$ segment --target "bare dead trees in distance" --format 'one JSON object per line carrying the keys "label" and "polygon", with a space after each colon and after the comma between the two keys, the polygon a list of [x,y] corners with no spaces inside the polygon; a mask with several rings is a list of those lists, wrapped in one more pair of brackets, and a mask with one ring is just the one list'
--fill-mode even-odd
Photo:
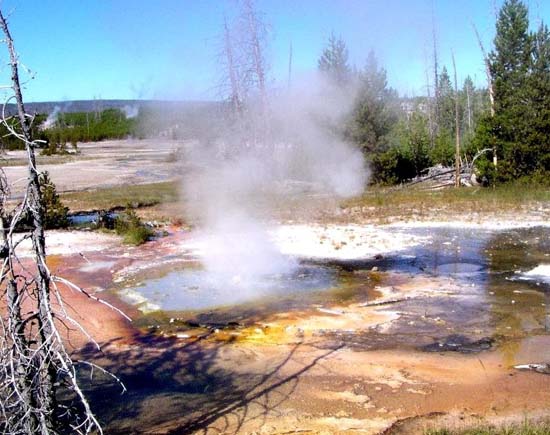
{"label": "bare dead trees in distance", "polygon": [[234,43],[231,32],[227,22],[227,18],[224,16],[224,56],[226,64],[226,78],[229,83],[230,89],[230,93],[229,98],[231,102],[234,113],[241,114],[242,109],[243,99],[241,88],[243,84],[241,77],[241,73],[237,68],[237,61],[235,58],[235,52]]}
{"label": "bare dead trees in distance", "polygon": [[243,41],[245,47],[250,54],[246,57],[250,58],[251,64],[250,63],[251,82],[256,85],[259,95],[262,110],[267,109],[266,70],[265,47],[266,29],[265,25],[260,18],[255,6],[254,0],[242,0],[242,19],[245,23],[245,36]]}
{"label": "bare dead trees in distance", "polygon": [[[57,284],[69,285],[76,290],[82,290],[51,274],[46,263],[44,220],[45,214],[34,150],[39,141],[33,140],[31,132],[32,117],[26,113],[22,93],[19,72],[19,61],[6,19],[0,10],[0,25],[8,55],[11,74],[11,85],[5,86],[11,94],[3,106],[0,120],[12,135],[24,143],[27,155],[27,184],[23,200],[12,209],[6,208],[10,189],[4,176],[0,177],[0,259],[2,263],[0,271],[0,294],[3,300],[2,307],[5,311],[0,313],[0,432],[8,434],[56,434],[62,432],[79,433],[102,432],[101,427],[77,381],[76,365],[67,352],[59,326],[71,327],[86,332],[65,310]],[[31,265],[23,264],[18,257],[18,248],[24,239],[31,239],[33,260]],[[7,118],[6,107],[7,102],[14,102],[17,110],[15,121]],[[69,393],[73,400],[59,402],[57,393],[62,390]],[[25,234],[15,236],[15,230],[23,224],[31,229]]]}
{"label": "bare dead trees in distance", "polygon": [[223,27],[223,47],[222,52],[219,56],[224,70],[221,79],[221,91],[231,101],[238,99],[240,106],[246,100],[256,97],[262,102],[267,102],[267,64],[265,56],[267,28],[256,9],[254,0],[239,0],[239,9],[237,17],[230,21],[225,15]]}
{"label": "bare dead trees in distance", "polygon": [[460,187],[460,132],[459,109],[459,97],[458,88],[457,71],[455,58],[454,51],[452,53],[452,60],[454,76],[454,81],[455,113],[455,138],[456,142],[455,159],[455,187]]}
{"label": "bare dead trees in distance", "polygon": [[249,121],[254,118],[253,129],[246,128],[253,132],[252,142],[265,141],[268,132],[269,112],[267,81],[268,70],[266,58],[267,34],[267,28],[253,0],[239,0],[236,17],[232,20],[224,19],[223,40],[223,48],[221,54],[223,69],[221,83],[221,88],[223,96],[230,101],[232,110],[239,122],[243,122],[245,111]]}
{"label": "bare dead trees in distance", "polygon": [[[476,36],[483,58],[484,62],[487,81],[488,90],[490,105],[490,116],[495,117],[494,89],[490,65],[490,61],[477,28],[472,21],[472,26]],[[498,161],[496,150],[496,148],[493,148],[493,162],[495,169],[497,169]],[[496,7],[494,3],[493,5],[495,8],[495,16],[497,16]]]}

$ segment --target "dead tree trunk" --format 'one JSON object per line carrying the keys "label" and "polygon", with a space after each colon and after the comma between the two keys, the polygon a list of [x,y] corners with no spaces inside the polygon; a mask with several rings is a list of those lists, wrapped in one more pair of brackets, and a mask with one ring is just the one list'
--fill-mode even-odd
{"label": "dead tree trunk", "polygon": [[[3,264],[0,270],[0,288],[5,288],[7,315],[0,317],[0,433],[51,435],[61,432],[84,434],[94,431],[101,434],[102,430],[78,384],[75,365],[68,354],[56,325],[56,320],[70,323],[82,330],[81,326],[65,312],[55,281],[68,283],[51,275],[46,264],[44,208],[39,175],[36,167],[35,148],[38,142],[33,140],[30,119],[25,111],[18,69],[19,63],[6,19],[0,10],[0,28],[3,33],[10,60],[12,98],[16,103],[18,125],[14,126],[3,117],[0,120],[12,135],[24,143],[27,155],[27,186],[23,202],[9,214],[4,205],[8,183],[0,177],[0,193],[2,197],[0,220],[0,258]],[[12,237],[16,227],[23,220],[32,227],[30,233],[25,236],[32,241],[34,267],[23,269],[19,264],[16,251],[18,244]],[[57,392],[61,385],[74,395],[77,409],[62,408],[57,401]],[[52,293],[60,307],[54,310],[51,302]],[[64,422],[59,421],[64,410]],[[75,290],[85,292],[74,285]]]}
{"label": "dead tree trunk", "polygon": [[470,90],[469,85],[465,87],[467,102],[467,114],[468,128],[468,132],[471,133],[472,131],[472,118],[471,101]]}
{"label": "dead tree trunk", "polygon": [[452,52],[452,59],[454,74],[454,84],[455,90],[454,94],[455,100],[455,137],[456,141],[455,162],[455,186],[460,188],[460,134],[459,111],[459,101],[458,86],[456,64],[455,59],[454,52]]}
{"label": "dead tree trunk", "polygon": [[[484,62],[487,81],[489,98],[490,104],[490,116],[495,117],[494,87],[491,72],[490,61],[476,26],[473,22],[472,24],[483,58]],[[498,165],[498,160],[496,146],[493,149],[493,163],[496,172]]]}
{"label": "dead tree trunk", "polygon": [[234,49],[231,34],[226,19],[224,19],[224,49],[227,66],[227,73],[229,80],[231,90],[231,94],[230,98],[235,114],[240,115],[242,114],[242,106],[241,108],[242,101],[240,81],[239,74],[237,70],[237,65],[235,60]]}
{"label": "dead tree trunk", "polygon": [[437,47],[437,39],[435,21],[435,9],[433,1],[432,3],[432,29],[433,51],[434,92],[434,121],[433,125],[434,131],[434,136],[438,134],[439,129],[440,113],[440,98],[441,100],[439,81],[439,69]]}
{"label": "dead tree trunk", "polygon": [[430,141],[430,146],[432,150],[435,148],[435,139],[434,116],[434,106],[436,105],[432,100],[430,89],[429,74],[427,69],[426,72],[426,78],[427,100],[427,105],[428,125]]}
{"label": "dead tree trunk", "polygon": [[[53,432],[54,426],[54,412],[56,407],[55,384],[56,371],[52,364],[52,358],[51,337],[53,333],[53,326],[52,311],[50,304],[50,278],[45,266],[44,210],[40,189],[38,173],[36,169],[36,162],[30,127],[24,106],[18,71],[18,61],[11,35],[4,17],[0,11],[0,25],[4,34],[10,60],[12,89],[14,93],[21,132],[27,153],[28,165],[27,208],[31,215],[33,229],[31,235],[36,267],[38,272],[36,278],[36,293],[38,312],[36,317],[40,339],[40,351],[35,354],[37,368],[41,386],[38,392],[38,400],[42,409],[38,416],[39,427],[37,431],[44,434]],[[13,316],[20,324],[20,313],[19,296],[12,301]],[[9,287],[15,287],[14,282],[10,281]]]}
{"label": "dead tree trunk", "polygon": [[292,66],[293,54],[293,50],[292,41],[291,41],[289,46],[289,50],[288,69],[288,80],[287,87],[290,92],[291,87],[292,77]]}

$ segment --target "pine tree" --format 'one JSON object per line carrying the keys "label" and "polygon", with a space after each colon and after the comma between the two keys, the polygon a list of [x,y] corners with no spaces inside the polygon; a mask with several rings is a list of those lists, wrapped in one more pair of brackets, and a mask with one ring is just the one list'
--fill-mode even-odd
{"label": "pine tree", "polygon": [[446,67],[444,66],[439,77],[438,90],[438,107],[436,112],[438,116],[437,122],[438,128],[440,134],[453,134],[455,118],[454,113],[454,97],[452,83]]}
{"label": "pine tree", "polygon": [[345,43],[341,38],[336,38],[334,34],[331,34],[327,46],[323,51],[318,61],[318,69],[333,83],[339,86],[346,86],[351,80],[352,72],[348,62],[349,53]]}
{"label": "pine tree", "polygon": [[46,229],[65,228],[69,225],[68,216],[68,208],[63,205],[55,186],[51,180],[48,172],[46,171],[39,174],[39,181],[40,191],[42,195],[44,206],[44,225]]}
{"label": "pine tree", "polygon": [[506,0],[500,11],[496,27],[496,34],[494,42],[494,49],[489,56],[491,64],[491,72],[494,85],[495,113],[493,131],[496,136],[497,152],[503,161],[498,174],[502,180],[513,179],[525,174],[529,168],[529,148],[525,142],[531,127],[525,104],[529,99],[527,85],[531,51],[531,38],[528,32],[529,23],[527,7],[519,0]]}
{"label": "pine tree", "polygon": [[516,109],[517,101],[521,99],[521,95],[525,88],[531,51],[531,38],[528,32],[529,23],[528,18],[528,10],[521,0],[506,0],[500,11],[496,27],[496,35],[494,41],[494,49],[489,55],[492,77],[495,89],[495,100],[496,110]]}
{"label": "pine tree", "polygon": [[358,75],[359,89],[355,104],[355,108],[351,124],[348,129],[347,134],[354,142],[359,144],[365,151],[379,151],[385,149],[387,136],[397,121],[396,111],[393,106],[397,100],[395,91],[388,87],[385,69],[379,66],[374,52],[370,50],[365,67]]}
{"label": "pine tree", "polygon": [[530,73],[528,81],[529,104],[526,108],[531,126],[530,132],[526,139],[529,152],[525,162],[532,164],[527,168],[536,171],[550,171],[550,32],[547,26],[541,23],[538,30],[532,37],[533,43],[533,49],[531,59]]}
{"label": "pine tree", "polygon": [[[501,163],[496,174],[499,180],[506,181],[526,176],[548,183],[548,171],[550,171],[550,32],[543,23],[534,34],[529,32],[528,10],[524,3],[519,0],[506,0],[500,11],[497,23],[493,50],[490,54],[490,70],[494,87],[495,116],[481,121],[476,136],[476,143],[479,148],[495,147]],[[479,161],[489,174],[493,171],[488,162]]]}

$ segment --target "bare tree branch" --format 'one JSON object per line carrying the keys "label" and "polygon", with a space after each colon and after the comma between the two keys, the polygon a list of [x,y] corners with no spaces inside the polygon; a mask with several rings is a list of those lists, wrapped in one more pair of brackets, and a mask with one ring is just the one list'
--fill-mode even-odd
{"label": "bare tree branch", "polygon": [[[0,169],[0,256],[2,263],[0,270],[0,288],[4,290],[1,297],[5,300],[6,312],[0,316],[0,433],[18,434],[97,433],[102,434],[102,428],[78,383],[76,365],[68,353],[58,326],[74,326],[92,342],[97,344],[81,325],[67,313],[56,282],[60,282],[69,288],[108,306],[126,317],[121,311],[62,278],[52,276],[46,263],[44,208],[35,156],[35,147],[41,142],[33,140],[31,130],[34,118],[25,112],[19,70],[22,66],[18,58],[5,16],[0,12],[0,28],[4,35],[4,43],[7,48],[11,73],[11,89],[13,93],[3,105],[1,120],[11,135],[24,143],[27,156],[27,167],[26,188],[22,201],[10,212],[6,207],[10,190],[4,172]],[[24,266],[17,256],[17,248],[24,239],[31,239],[33,254],[33,265]],[[71,393],[76,407],[57,402],[57,393],[61,387]],[[7,116],[6,107],[9,101],[14,101],[18,112],[14,119]],[[15,232],[23,222],[32,229],[22,237],[15,238]],[[60,309],[56,311],[51,305],[52,290]],[[112,375],[119,384],[121,380]],[[78,365],[85,364],[79,360]]]}

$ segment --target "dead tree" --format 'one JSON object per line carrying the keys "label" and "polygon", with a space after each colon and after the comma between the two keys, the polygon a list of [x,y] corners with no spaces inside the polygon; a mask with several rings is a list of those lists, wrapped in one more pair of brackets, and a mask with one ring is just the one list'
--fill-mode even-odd
{"label": "dead tree", "polygon": [[[485,49],[479,33],[474,23],[472,22],[472,26],[476,36],[483,58],[484,62],[487,81],[489,98],[490,104],[490,116],[495,117],[494,87],[491,72],[490,60],[488,55]],[[493,147],[493,162],[495,170],[497,170],[498,159],[496,149],[496,147]]]}
{"label": "dead tree", "polygon": [[433,53],[433,62],[434,84],[434,113],[433,132],[433,136],[437,135],[439,131],[440,113],[440,105],[441,97],[440,93],[439,76],[438,51],[437,53],[437,40],[435,20],[435,6],[433,1],[432,4],[432,31]]}
{"label": "dead tree", "polygon": [[466,86],[465,89],[467,101],[467,112],[468,132],[471,133],[472,131],[472,118],[471,101],[470,90],[471,90],[469,86]]}
{"label": "dead tree", "polygon": [[459,98],[458,89],[457,72],[455,59],[454,52],[452,52],[452,61],[454,73],[454,82],[455,116],[455,138],[456,142],[455,159],[455,186],[460,188],[460,133],[459,110]]}
{"label": "dead tree", "polygon": [[[44,220],[44,207],[36,164],[35,147],[41,142],[33,139],[31,131],[32,118],[25,111],[19,74],[19,62],[5,16],[0,12],[0,25],[9,57],[12,96],[4,103],[1,121],[12,135],[24,143],[27,157],[27,183],[23,201],[11,210],[6,209],[10,186],[3,175],[0,180],[0,257],[2,264],[0,271],[0,287],[2,294],[0,326],[0,432],[12,434],[56,434],[63,430],[78,433],[102,432],[101,427],[77,381],[76,363],[72,361],[65,347],[59,325],[69,325],[84,330],[66,311],[57,286],[61,282],[87,294],[82,290],[66,281],[51,274],[46,263]],[[26,239],[31,239],[33,258],[33,266],[23,265],[17,255],[17,247]],[[71,392],[75,400],[72,404],[58,402],[57,394],[60,389]],[[17,124],[7,121],[6,106],[8,102],[15,102]],[[14,237],[15,230],[24,222],[31,230],[21,239]]]}
{"label": "dead tree", "polygon": [[223,66],[221,85],[222,94],[231,104],[232,112],[237,115],[230,119],[238,138],[234,144],[230,144],[231,148],[248,147],[252,144],[254,149],[271,145],[271,136],[267,83],[267,63],[265,57],[265,52],[267,29],[256,8],[254,0],[238,0],[239,8],[234,21],[224,20],[222,46],[218,56]]}
{"label": "dead tree", "polygon": [[292,77],[292,65],[293,55],[293,51],[292,40],[289,45],[289,49],[288,68],[288,75],[287,88],[290,92],[291,89]]}
{"label": "dead tree", "polygon": [[263,111],[267,110],[266,68],[264,52],[264,35],[266,31],[265,27],[256,10],[253,0],[243,0],[243,10],[242,14],[245,25],[246,38],[244,46],[248,48],[249,54],[248,58],[251,60],[251,72],[253,76],[253,80],[256,84],[259,94],[261,109]]}
{"label": "dead tree", "polygon": [[479,33],[474,23],[471,23],[476,36],[483,58],[485,69],[487,81],[489,98],[490,104],[490,111],[491,117],[494,117],[495,113],[494,93],[494,89],[492,77],[491,73],[490,62],[488,55],[485,49]]}
{"label": "dead tree", "polygon": [[271,147],[271,132],[267,82],[267,63],[265,55],[267,39],[267,28],[256,7],[254,0],[240,0],[241,6],[239,17],[239,26],[241,58],[243,63],[243,73],[245,85],[254,99],[246,103],[249,108],[249,120],[252,124],[248,131],[251,135],[247,140],[262,148]]}
{"label": "dead tree", "polygon": [[430,146],[433,151],[435,145],[434,110],[434,103],[432,100],[430,89],[429,74],[427,69],[426,71],[426,79],[427,101],[427,107],[428,125],[430,141]]}
{"label": "dead tree", "polygon": [[243,98],[241,94],[241,86],[242,86],[240,74],[235,56],[235,52],[233,40],[227,21],[224,17],[224,54],[226,65],[226,73],[230,88],[230,100],[235,114],[242,115],[242,102]]}

